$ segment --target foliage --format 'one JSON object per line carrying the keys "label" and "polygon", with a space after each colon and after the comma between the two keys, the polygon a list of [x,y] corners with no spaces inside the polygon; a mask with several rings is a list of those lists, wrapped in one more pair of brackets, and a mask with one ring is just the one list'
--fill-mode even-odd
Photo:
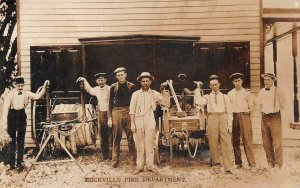
{"label": "foliage", "polygon": [[17,24],[16,5],[16,0],[0,0],[0,71],[0,96],[4,92],[5,88],[11,85],[13,79],[17,72],[17,58],[16,60],[17,54],[17,27],[16,22]]}

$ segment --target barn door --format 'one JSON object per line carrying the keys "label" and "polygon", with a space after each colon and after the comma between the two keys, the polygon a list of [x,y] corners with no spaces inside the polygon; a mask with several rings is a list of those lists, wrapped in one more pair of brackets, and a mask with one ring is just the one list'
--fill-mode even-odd
{"label": "barn door", "polygon": [[199,43],[195,44],[195,55],[194,70],[200,73],[198,74],[199,80],[204,80],[207,88],[208,86],[208,79],[209,75],[213,74],[217,74],[221,79],[221,88],[228,90],[234,87],[233,86],[229,78],[232,73],[237,72],[245,74],[244,87],[249,88],[250,86],[250,52],[249,48],[250,44],[249,42],[217,42],[215,43]]}
{"label": "barn door", "polygon": [[[78,86],[75,82],[78,77],[83,75],[83,70],[81,50],[81,46],[39,46],[35,47],[31,47],[30,51],[31,63],[30,67],[31,69],[31,91],[36,91],[43,84],[45,80],[50,80],[50,90],[52,94],[52,105],[55,100],[57,105],[59,98],[56,96],[60,94],[64,96],[63,100],[71,95],[78,95],[78,92],[72,93],[70,92],[66,93],[66,91],[74,91],[79,90]],[[31,121],[31,130],[32,138],[36,140],[36,143],[39,143],[41,138],[42,132],[42,126],[41,122],[46,122],[46,100],[39,100],[35,103],[32,103]],[[77,103],[79,102],[79,96],[74,97]],[[68,103],[67,99],[64,103]]]}
{"label": "barn door", "polygon": [[81,46],[41,46],[39,47],[31,47],[30,53],[31,57],[31,87],[32,91],[37,91],[38,87],[42,85],[45,80],[50,80],[51,84],[50,89],[53,91],[67,91],[78,90],[78,86],[75,82],[78,77],[82,76],[83,70],[81,50]]}

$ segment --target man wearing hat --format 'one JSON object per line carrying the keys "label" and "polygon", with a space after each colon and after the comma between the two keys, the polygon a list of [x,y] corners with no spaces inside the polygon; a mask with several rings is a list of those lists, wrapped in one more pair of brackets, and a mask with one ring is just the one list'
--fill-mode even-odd
{"label": "man wearing hat", "polygon": [[136,144],[137,154],[137,166],[133,174],[137,174],[144,170],[144,165],[146,165],[147,170],[155,173],[159,173],[153,163],[154,161],[154,144],[153,139],[155,135],[155,130],[156,124],[154,114],[157,104],[162,102],[163,98],[161,94],[156,91],[151,89],[150,86],[154,78],[149,72],[142,72],[140,76],[136,79],[141,85],[141,89],[134,92],[131,99],[130,106],[130,112],[129,112],[131,120],[131,129],[134,134],[134,139]]}
{"label": "man wearing hat", "polygon": [[81,77],[80,76],[79,81],[84,81],[84,89],[89,93],[97,98],[98,103],[97,107],[98,115],[98,126],[99,134],[101,141],[101,150],[103,158],[104,160],[109,159],[109,147],[112,143],[111,139],[109,138],[112,138],[112,131],[110,127],[108,125],[108,119],[110,118],[108,112],[109,104],[110,86],[106,85],[107,79],[106,73],[98,73],[94,75],[95,82],[96,82],[98,86],[92,88],[85,78]]}
{"label": "man wearing hat", "polygon": [[[25,110],[30,100],[36,100],[42,98],[46,91],[45,87],[50,84],[48,80],[45,81],[42,90],[37,94],[33,93],[29,91],[24,91],[24,78],[18,75],[15,79],[15,88],[9,93],[5,99],[4,103],[3,112],[3,127],[6,131],[6,129],[12,140],[9,145],[8,160],[9,158],[8,164],[10,165],[10,169],[15,169],[15,160],[17,160],[17,167],[19,172],[25,168],[23,161],[24,145],[26,129],[27,124],[26,121],[27,116],[26,115]],[[17,153],[17,159],[15,154]]]}
{"label": "man wearing hat", "polygon": [[125,67],[118,67],[114,72],[118,81],[111,85],[110,93],[109,106],[110,113],[112,114],[113,134],[113,146],[112,155],[113,167],[116,168],[119,166],[119,162],[120,144],[122,136],[123,129],[124,129],[127,139],[129,151],[130,159],[129,159],[132,164],[135,164],[136,156],[136,151],[134,142],[133,138],[133,134],[130,128],[130,124],[129,107],[132,94],[135,88],[134,84],[127,81],[126,79],[127,75]]}
{"label": "man wearing hat", "polygon": [[208,123],[207,128],[211,157],[211,165],[213,166],[216,173],[220,173],[221,162],[219,158],[219,142],[221,147],[224,166],[225,172],[227,174],[233,174],[232,169],[233,164],[231,160],[232,150],[231,137],[233,116],[232,115],[232,109],[230,101],[228,96],[224,94],[220,91],[220,86],[219,77],[216,75],[211,75],[209,78],[209,87],[211,88],[211,92],[205,95],[195,102],[199,103],[198,105],[203,106],[207,105],[208,119]]}
{"label": "man wearing hat", "polygon": [[256,165],[254,157],[253,146],[252,142],[253,138],[252,126],[251,122],[250,113],[250,108],[254,106],[253,95],[241,85],[243,85],[244,75],[240,73],[235,73],[230,76],[230,78],[234,86],[234,87],[228,94],[232,106],[233,112],[233,116],[232,137],[232,143],[234,151],[235,163],[239,169],[242,167],[242,162],[240,146],[240,136],[242,139],[246,156],[249,165],[251,169]]}
{"label": "man wearing hat", "polygon": [[282,130],[280,109],[282,109],[284,105],[284,96],[282,92],[278,88],[273,85],[276,79],[275,75],[271,73],[266,73],[261,75],[264,80],[265,87],[261,89],[255,101],[256,104],[261,106],[262,120],[261,126],[262,134],[263,145],[266,155],[268,164],[270,168],[274,168],[279,169],[282,167],[283,163],[282,140]]}

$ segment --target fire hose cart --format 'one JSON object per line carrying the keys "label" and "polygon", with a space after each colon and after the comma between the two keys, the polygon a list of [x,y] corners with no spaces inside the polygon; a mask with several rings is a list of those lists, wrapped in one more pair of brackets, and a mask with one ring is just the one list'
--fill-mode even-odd
{"label": "fire hose cart", "polygon": [[[163,158],[162,152],[168,150],[169,150],[169,158],[171,162],[175,153],[180,151],[187,152],[190,158],[195,158],[197,154],[200,150],[200,146],[204,145],[208,145],[206,130],[206,120],[203,109],[200,110],[194,106],[193,102],[190,104],[183,102],[188,101],[194,100],[194,95],[201,96],[203,95],[203,91],[201,88],[203,82],[193,82],[197,85],[197,89],[195,90],[193,95],[180,96],[182,102],[179,102],[178,97],[175,92],[173,87],[172,80],[167,80],[165,83],[161,84],[161,91],[164,99],[169,102],[167,106],[162,108],[163,112],[162,118],[159,118],[158,129],[156,133],[155,142],[155,159],[158,166]],[[182,105],[185,105],[184,108],[186,110],[182,110]]]}

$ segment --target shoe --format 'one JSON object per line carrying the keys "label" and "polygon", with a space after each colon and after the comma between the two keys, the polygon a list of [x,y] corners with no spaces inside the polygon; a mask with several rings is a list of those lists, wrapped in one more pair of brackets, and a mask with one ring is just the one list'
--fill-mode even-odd
{"label": "shoe", "polygon": [[132,173],[134,175],[136,175],[140,173],[141,172],[143,171],[139,169],[135,169]]}
{"label": "shoe", "polygon": [[9,166],[8,170],[12,170],[16,169],[15,165],[13,165],[9,164]]}
{"label": "shoe", "polygon": [[113,163],[112,167],[115,168],[119,167],[119,161],[117,161]]}
{"label": "shoe", "polygon": [[109,160],[109,156],[107,155],[103,155],[103,160]]}
{"label": "shoe", "polygon": [[22,173],[21,172],[26,170],[26,167],[24,163],[19,164],[17,165],[17,169],[18,173]]}
{"label": "shoe", "polygon": [[224,174],[231,175],[235,175],[235,174],[232,170],[228,170],[224,172],[226,173]]}
{"label": "shoe", "polygon": [[242,164],[237,164],[235,167],[235,169],[241,169],[243,167]]}
{"label": "shoe", "polygon": [[275,164],[273,168],[270,170],[273,172],[277,172],[281,170],[281,167],[277,164]]}
{"label": "shoe", "polygon": [[221,173],[221,169],[217,167],[213,167],[213,173],[216,174],[220,174]]}
{"label": "shoe", "polygon": [[153,172],[155,174],[159,174],[159,173],[158,169],[154,168],[150,168],[152,169],[148,169],[148,171]]}

